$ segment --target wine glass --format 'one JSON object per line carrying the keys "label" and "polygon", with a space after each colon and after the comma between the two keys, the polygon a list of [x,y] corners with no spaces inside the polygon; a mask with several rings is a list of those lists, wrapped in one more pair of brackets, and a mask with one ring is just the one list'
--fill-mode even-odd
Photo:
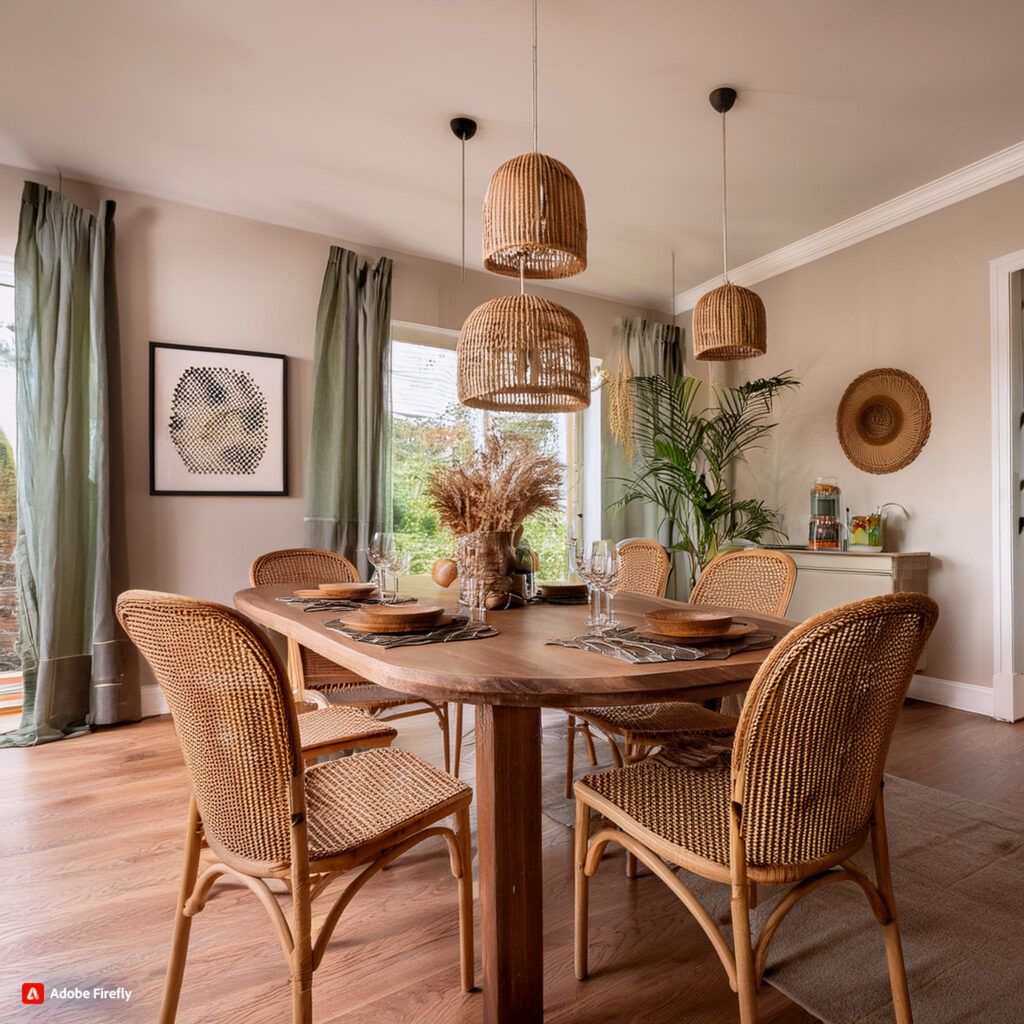
{"label": "wine glass", "polygon": [[597,587],[597,567],[592,558],[583,558],[570,547],[571,567],[576,576],[586,584],[587,588],[590,607],[590,613],[583,625],[596,628],[603,625],[603,618],[600,607],[600,596]]}
{"label": "wine glass", "polygon": [[379,601],[383,604],[389,603],[387,574],[390,565],[395,556],[395,545],[393,533],[387,531],[375,531],[366,549],[367,559],[374,568],[378,578]]}
{"label": "wine glass", "polygon": [[601,617],[601,625],[608,629],[622,624],[614,616],[612,608],[613,596],[620,568],[620,563],[616,543],[609,539],[603,539],[593,543],[591,561],[595,577],[595,584],[600,594],[605,596],[605,612]]}
{"label": "wine glass", "polygon": [[412,557],[410,553],[406,552],[401,552],[396,549],[389,560],[387,568],[393,574],[394,590],[392,597],[391,603],[397,603],[400,597],[400,577],[408,573],[411,563]]}

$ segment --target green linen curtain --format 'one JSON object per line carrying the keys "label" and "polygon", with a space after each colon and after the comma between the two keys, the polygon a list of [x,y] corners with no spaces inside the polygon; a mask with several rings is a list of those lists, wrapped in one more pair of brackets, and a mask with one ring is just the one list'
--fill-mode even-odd
{"label": "green linen curtain", "polygon": [[16,551],[20,653],[25,681],[21,728],[0,737],[1,746],[29,746],[140,715],[138,684],[124,681],[112,604],[111,571],[110,426],[108,361],[117,359],[117,311],[114,281],[114,202],[103,202],[96,217],[38,183],[25,182],[15,258],[15,320],[17,387],[17,528]]}
{"label": "green linen curtain", "polygon": [[[624,490],[622,479],[630,477],[632,460],[612,431],[609,419],[610,389],[607,385],[602,392],[601,427],[601,456],[602,536],[619,541],[641,537],[658,540],[668,548],[675,541],[670,525],[661,523],[662,516],[657,508],[642,502],[634,502],[624,508],[613,507]],[[601,366],[613,381],[636,376],[681,376],[685,372],[682,328],[641,318],[622,318],[616,322],[615,339],[612,350]],[[686,582],[684,573],[676,571],[669,583],[669,595],[685,599]]]}
{"label": "green linen curtain", "polygon": [[390,395],[390,325],[392,261],[383,257],[372,266],[353,252],[332,245],[325,274],[318,312],[314,361],[313,409],[307,473],[307,507],[304,537],[307,545],[335,550],[354,562],[365,579],[370,573],[364,550],[374,530],[387,529],[390,519],[391,404]]}

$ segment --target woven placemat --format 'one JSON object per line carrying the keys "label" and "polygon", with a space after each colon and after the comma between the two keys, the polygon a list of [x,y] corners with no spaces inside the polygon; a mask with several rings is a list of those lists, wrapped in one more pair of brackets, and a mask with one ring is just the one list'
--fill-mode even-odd
{"label": "woven placemat", "polygon": [[387,648],[450,642],[488,638],[499,635],[499,630],[487,623],[472,623],[465,617],[456,617],[452,623],[421,633],[385,634],[366,633],[350,629],[339,619],[324,621],[324,626],[342,634],[355,641],[373,644]]}
{"label": "woven placemat", "polygon": [[733,643],[719,643],[690,646],[670,641],[660,642],[640,635],[630,626],[583,634],[570,638],[558,638],[547,641],[549,645],[577,648],[588,652],[611,656],[635,664],[679,661],[710,660],[723,660],[741,651],[759,649],[774,646],[778,639],[775,635],[763,632],[753,633]]}

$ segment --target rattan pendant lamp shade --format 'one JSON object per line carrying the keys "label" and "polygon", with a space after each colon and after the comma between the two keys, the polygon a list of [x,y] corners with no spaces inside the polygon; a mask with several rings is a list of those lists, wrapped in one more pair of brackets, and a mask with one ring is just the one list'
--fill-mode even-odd
{"label": "rattan pendant lamp shade", "polygon": [[536,295],[521,294],[493,299],[478,306],[463,324],[457,347],[459,401],[468,406],[485,409],[525,412],[573,412],[588,407],[590,399],[589,346],[583,325],[576,315],[562,306]]}
{"label": "rattan pendant lamp shade", "polygon": [[710,94],[709,100],[713,108],[722,115],[722,207],[724,284],[701,296],[693,312],[694,355],[697,360],[718,361],[748,358],[766,354],[766,317],[764,304],[759,295],[749,289],[730,283],[728,277],[728,247],[725,116],[736,100],[736,90],[721,86]]}

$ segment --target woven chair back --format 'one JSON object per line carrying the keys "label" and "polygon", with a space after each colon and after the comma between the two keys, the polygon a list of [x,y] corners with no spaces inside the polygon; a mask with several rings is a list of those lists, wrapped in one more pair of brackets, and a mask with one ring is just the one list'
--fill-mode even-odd
{"label": "woven chair back", "polygon": [[260,556],[250,566],[250,581],[253,586],[258,586],[289,583],[300,585],[316,586],[322,583],[344,583],[360,581],[357,569],[347,558],[333,551],[311,548],[277,550]]}
{"label": "woven chair back", "polygon": [[[321,583],[360,582],[358,570],[347,558],[330,550],[310,548],[275,550],[259,557],[250,565],[250,581],[253,586],[289,583],[299,586],[314,587]],[[330,688],[341,672],[337,664],[302,646],[300,650],[304,686],[309,689]]]}
{"label": "woven chair back", "polygon": [[664,595],[670,568],[669,558],[663,546],[655,541],[644,539],[623,541],[617,548],[621,564],[615,592],[629,592],[659,598]]}
{"label": "woven chair back", "polygon": [[922,594],[898,593],[847,604],[810,619],[783,638],[760,669],[747,694],[736,732],[733,761],[734,797],[742,808],[741,827],[748,864],[766,868],[806,865],[835,853],[853,841],[868,823],[896,721],[920,655],[939,613],[936,603]]}
{"label": "woven chair back", "polygon": [[797,569],[793,559],[785,552],[755,548],[722,553],[713,559],[702,572],[689,598],[691,603],[727,607],[769,615],[784,617],[795,585]]}
{"label": "woven chair back", "polygon": [[218,853],[226,852],[246,861],[284,863],[291,859],[291,830],[288,798],[290,779],[303,772],[293,698],[276,654],[265,639],[234,611],[219,605],[170,594],[134,590],[123,593],[116,602],[119,621],[149,663],[171,711],[207,839]]}

